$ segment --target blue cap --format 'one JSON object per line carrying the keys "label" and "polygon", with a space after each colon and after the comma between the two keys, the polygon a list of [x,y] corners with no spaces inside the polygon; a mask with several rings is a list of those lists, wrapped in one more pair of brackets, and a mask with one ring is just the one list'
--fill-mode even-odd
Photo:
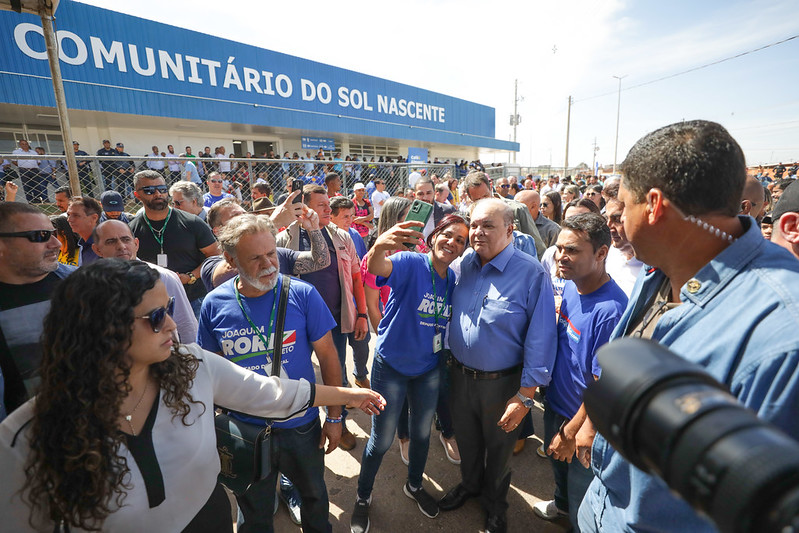
{"label": "blue cap", "polygon": [[124,202],[121,194],[115,191],[106,191],[102,193],[100,198],[102,206],[104,211],[115,212],[123,211]]}

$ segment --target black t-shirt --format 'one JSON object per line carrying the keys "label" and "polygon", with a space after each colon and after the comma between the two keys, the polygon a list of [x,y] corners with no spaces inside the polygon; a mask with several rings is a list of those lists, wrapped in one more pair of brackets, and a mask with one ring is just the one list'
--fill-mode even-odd
{"label": "black t-shirt", "polygon": [[14,285],[0,282],[0,364],[5,385],[3,401],[9,414],[35,394],[35,390],[39,383],[39,370],[42,354],[40,339],[43,329],[43,321],[50,309],[50,297],[61,279],[54,272],[33,284]]}
{"label": "black t-shirt", "polygon": [[[214,244],[216,240],[209,226],[197,216],[172,208],[166,228],[163,220],[149,222],[156,234],[163,229],[163,250],[167,257],[167,268],[178,273],[188,273],[202,264],[206,257],[201,249]],[[142,212],[130,221],[130,227],[135,237],[139,238],[139,246],[138,257],[143,260],[157,264],[157,255],[161,253],[161,247],[158,243],[153,232],[148,225]],[[206,292],[204,285],[199,280],[192,284],[184,285],[189,301],[205,296]]]}

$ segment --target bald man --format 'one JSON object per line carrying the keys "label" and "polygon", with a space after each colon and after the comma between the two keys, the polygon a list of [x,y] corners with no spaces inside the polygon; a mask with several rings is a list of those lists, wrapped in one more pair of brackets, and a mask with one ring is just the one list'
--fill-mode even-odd
{"label": "bald man", "polygon": [[763,186],[757,178],[747,177],[742,194],[740,212],[742,214],[749,215],[756,219],[762,214],[764,204],[765,194]]}
{"label": "bald man", "polygon": [[560,230],[559,225],[541,214],[540,209],[541,198],[539,192],[532,190],[523,190],[516,194],[514,200],[523,204],[526,206],[542,239],[548,248],[556,243]]}
{"label": "bald man", "polygon": [[[114,219],[109,219],[94,227],[92,248],[99,258],[117,258],[127,260],[137,260],[137,254],[139,246],[139,240],[134,237],[128,224]],[[145,262],[149,266],[157,271],[170,297],[174,298],[175,304],[172,316],[176,323],[179,337],[182,343],[194,343],[197,337],[198,324],[182,284],[177,275],[172,271],[154,264]]]}

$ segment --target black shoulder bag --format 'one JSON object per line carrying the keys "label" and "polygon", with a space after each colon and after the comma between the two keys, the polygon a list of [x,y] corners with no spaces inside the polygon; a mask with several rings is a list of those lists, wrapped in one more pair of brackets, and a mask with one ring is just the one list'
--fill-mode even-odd
{"label": "black shoulder bag", "polygon": [[[225,411],[217,410],[215,417],[215,424],[217,440],[217,448],[220,458],[221,468],[218,481],[237,495],[243,495],[250,485],[267,477],[271,471],[271,427],[273,420],[267,420],[265,426],[247,423],[230,416]],[[286,311],[289,294],[290,276],[282,275],[282,285],[273,337],[272,376],[280,376],[281,367],[283,334]]]}

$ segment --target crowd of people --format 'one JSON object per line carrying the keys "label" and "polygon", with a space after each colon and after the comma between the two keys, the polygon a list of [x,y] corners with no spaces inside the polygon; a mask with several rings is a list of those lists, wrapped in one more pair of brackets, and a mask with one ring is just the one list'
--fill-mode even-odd
{"label": "crowd of people", "polygon": [[[337,173],[346,183],[369,182],[380,178],[393,185],[407,182],[409,172],[408,160],[400,156],[367,156],[349,155],[343,158],[339,152],[319,150],[314,154],[307,150],[304,156],[297,152],[278,154],[273,150],[258,155],[248,152],[238,157],[227,153],[225,146],[214,147],[206,146],[196,155],[190,145],[178,154],[173,145],[167,145],[165,152],[154,144],[149,153],[134,157],[126,152],[124,143],[118,142],[113,149],[111,140],[105,139],[94,155],[96,160],[89,158],[90,154],[81,149],[79,141],[73,141],[80,187],[82,195],[97,196],[106,191],[118,191],[129,198],[133,198],[132,179],[137,171],[148,169],[161,173],[169,186],[184,179],[202,186],[204,181],[211,172],[218,172],[223,178],[225,192],[237,197],[240,203],[250,203],[250,189],[253,183],[262,183],[280,193],[286,179],[300,178],[307,184],[322,184],[327,173]],[[56,155],[47,154],[44,147],[32,148],[28,141],[22,139],[7,159],[0,160],[0,181],[17,180],[28,203],[47,203],[50,199],[50,188],[57,189],[66,180],[67,162]],[[435,158],[426,162],[434,168],[449,167],[451,173],[462,179],[470,170],[485,170],[480,160],[452,162],[448,159]]]}
{"label": "crowd of people", "polygon": [[[485,512],[484,531],[506,532],[512,458],[534,432],[531,411],[538,398],[544,405],[543,443],[536,452],[551,462],[556,490],[528,511],[543,520],[566,519],[575,531],[668,530],[713,531],[713,525],[668,491],[662,482],[634,468],[595,431],[582,399],[585,388],[603,373],[596,356],[598,348],[622,335],[652,339],[704,367],[746,405],[796,438],[799,392],[799,188],[794,175],[770,185],[747,175],[742,150],[724,128],[711,122],[689,120],[654,131],[636,143],[621,166],[622,177],[504,177],[494,180],[474,166],[463,175],[411,172],[404,186],[388,191],[385,176],[362,174],[349,193],[341,185],[348,161],[317,163],[321,179],[309,182],[280,166],[281,190],[256,180],[248,204],[224,187],[236,167],[217,164],[170,176],[169,164],[134,171],[129,182],[139,211],[126,214],[126,191],[112,181],[98,199],[56,190],[59,215],[48,217],[35,204],[0,202],[0,465],[6,477],[0,488],[4,525],[16,531],[53,529],[131,531],[232,531],[230,507],[220,482],[213,421],[215,404],[241,423],[271,428],[264,475],[237,497],[239,532],[273,531],[273,513],[281,499],[304,531],[330,531],[324,455],[359,445],[347,425],[348,407],[373,415],[370,435],[363,448],[350,522],[352,533],[369,532],[371,507],[398,505],[371,499],[382,461],[396,438],[408,473],[401,490],[431,520],[476,498]],[[460,482],[438,495],[423,479],[434,426],[448,461],[460,466]],[[428,219],[405,218],[426,203]],[[9,181],[6,199],[18,192]]]}

